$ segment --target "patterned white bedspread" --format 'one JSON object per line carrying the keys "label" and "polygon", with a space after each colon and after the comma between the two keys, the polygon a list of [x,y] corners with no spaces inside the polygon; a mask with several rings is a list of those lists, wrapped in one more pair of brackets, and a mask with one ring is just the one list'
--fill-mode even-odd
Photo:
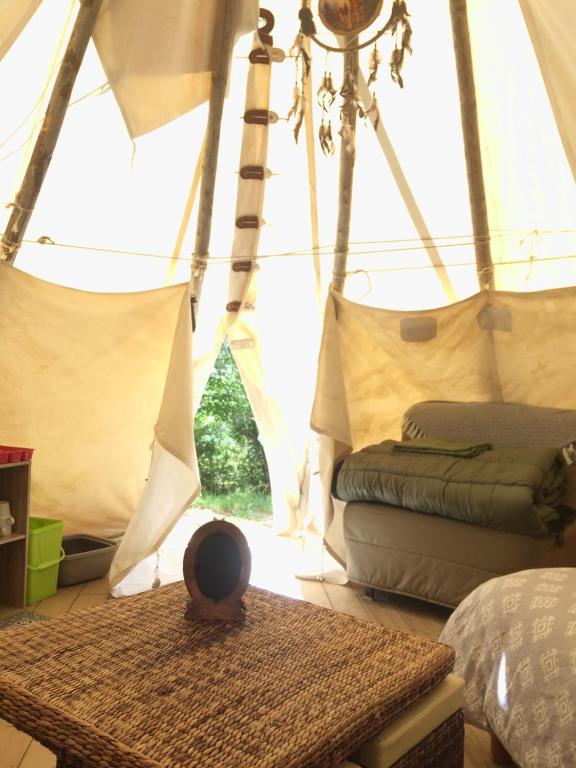
{"label": "patterned white bedspread", "polygon": [[468,721],[482,728],[490,728],[498,737],[515,761],[523,768],[576,768],[576,568],[555,568],[523,571],[494,579],[480,586],[459,605],[446,624],[439,640],[454,647],[456,654],[454,673],[465,679],[465,715]]}

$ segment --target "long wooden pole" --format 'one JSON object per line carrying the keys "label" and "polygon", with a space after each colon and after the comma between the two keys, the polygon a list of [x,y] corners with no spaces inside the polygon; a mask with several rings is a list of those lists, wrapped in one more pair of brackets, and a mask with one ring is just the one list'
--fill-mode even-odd
{"label": "long wooden pole", "polygon": [[[468,177],[469,195],[474,235],[478,282],[482,290],[494,290],[495,286],[493,265],[490,244],[490,234],[483,173],[471,44],[467,12],[467,0],[450,0],[450,7],[455,55],[458,78],[463,136]],[[501,401],[503,397],[496,350],[496,341],[493,330],[486,330],[486,369],[490,372],[491,390],[491,400]]]}
{"label": "long wooden pole", "polygon": [[481,289],[494,289],[493,265],[490,244],[490,235],[483,172],[471,45],[467,13],[467,0],[450,0],[450,8],[455,56],[458,78],[463,136],[468,178],[469,195],[475,244],[478,279]]}
{"label": "long wooden pole", "polygon": [[[322,276],[319,246],[319,227],[315,147],[316,137],[314,129],[312,78],[312,69],[304,80],[304,92],[305,106],[304,120],[306,140],[308,175],[308,183],[310,206],[310,217],[313,260],[315,275],[316,298],[319,311],[321,312],[322,294]],[[304,37],[303,44],[304,49],[310,58],[312,68],[312,63],[309,38]]]}
{"label": "long wooden pole", "polygon": [[70,99],[73,87],[103,0],[83,0],[73,30],[55,82],[45,115],[42,127],[39,134],[21,186],[14,203],[14,207],[1,241],[1,250],[3,258],[10,264],[14,263],[52,158]]}
{"label": "long wooden pole", "polygon": [[198,220],[192,266],[192,276],[191,297],[193,304],[198,304],[208,257],[219,146],[222,117],[238,15],[238,0],[220,0],[221,15],[216,28],[213,49],[215,59],[212,77],[205,150],[200,190]]}
{"label": "long wooden pole", "polygon": [[[346,151],[345,143],[342,139],[340,149],[339,197],[337,229],[333,268],[332,288],[339,293],[343,292],[349,247],[349,239],[352,203],[355,151]],[[344,72],[351,72],[355,83],[357,78],[358,68],[358,51],[351,51],[344,54]],[[346,113],[353,137],[355,135],[357,111],[354,105],[349,105],[346,109]],[[346,44],[357,45],[357,37],[346,38]]]}

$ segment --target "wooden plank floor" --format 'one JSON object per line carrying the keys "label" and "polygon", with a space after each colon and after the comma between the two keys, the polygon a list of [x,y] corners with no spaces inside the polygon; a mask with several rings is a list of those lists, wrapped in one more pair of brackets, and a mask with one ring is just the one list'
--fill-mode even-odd
{"label": "wooden plank floor", "polygon": [[[437,639],[450,611],[446,609],[404,597],[379,594],[376,602],[365,596],[361,587],[350,584],[343,586],[315,581],[296,580],[297,588],[302,598],[315,604],[386,626],[431,639]],[[20,732],[0,719],[0,768],[55,768],[55,758],[51,753],[24,733]],[[27,609],[52,617],[73,612],[99,604],[108,599],[106,579],[60,589],[57,594]],[[487,733],[466,725],[465,756],[465,768],[494,768],[489,756],[489,741]],[[0,609],[0,619],[17,612],[13,609]]]}

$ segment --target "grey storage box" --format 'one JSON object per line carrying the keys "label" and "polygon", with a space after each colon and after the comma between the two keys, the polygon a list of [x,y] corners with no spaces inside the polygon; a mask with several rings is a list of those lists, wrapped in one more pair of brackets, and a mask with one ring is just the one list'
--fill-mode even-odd
{"label": "grey storage box", "polygon": [[66,555],[60,564],[58,579],[58,586],[67,586],[100,578],[108,572],[118,545],[114,541],[83,534],[64,536],[62,540],[62,546]]}

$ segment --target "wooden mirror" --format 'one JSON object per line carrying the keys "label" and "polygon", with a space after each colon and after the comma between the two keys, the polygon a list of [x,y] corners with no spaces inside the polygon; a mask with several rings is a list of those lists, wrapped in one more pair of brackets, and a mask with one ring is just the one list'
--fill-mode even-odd
{"label": "wooden mirror", "polygon": [[251,564],[251,554],[246,540],[242,532],[233,524],[225,521],[215,520],[200,527],[193,535],[184,554],[183,567],[184,580],[191,598],[188,602],[185,617],[189,619],[220,620],[243,620],[244,610],[241,599],[249,583]]}

